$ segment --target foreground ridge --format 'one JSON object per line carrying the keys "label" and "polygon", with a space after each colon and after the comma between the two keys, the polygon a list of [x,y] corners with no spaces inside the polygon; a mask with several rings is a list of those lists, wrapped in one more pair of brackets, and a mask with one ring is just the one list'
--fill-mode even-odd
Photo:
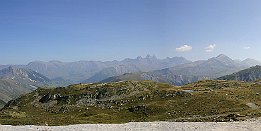
{"label": "foreground ridge", "polygon": [[0,124],[23,125],[57,125],[105,123],[118,123],[139,122],[162,121],[192,121],[213,122],[238,121],[261,116],[260,107],[261,103],[260,99],[261,87],[258,83],[248,83],[236,81],[232,81],[220,80],[216,81],[212,80],[205,80],[183,86],[174,86],[162,83],[158,83],[150,81],[124,81],[108,83],[81,84],[71,85],[67,87],[62,87],[50,89],[39,88],[33,92],[23,96],[15,100],[9,102],[0,112]]}

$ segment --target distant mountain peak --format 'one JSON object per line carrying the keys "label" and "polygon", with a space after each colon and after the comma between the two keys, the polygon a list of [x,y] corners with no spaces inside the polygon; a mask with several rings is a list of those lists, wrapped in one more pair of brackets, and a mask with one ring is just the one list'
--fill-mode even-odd
{"label": "distant mountain peak", "polygon": [[9,70],[13,70],[17,69],[17,67],[12,65],[11,64],[8,68]]}
{"label": "distant mountain peak", "polygon": [[261,65],[261,62],[258,61],[250,58],[248,58],[244,60],[240,63],[250,66],[259,65]]}
{"label": "distant mountain peak", "polygon": [[148,54],[146,57],[146,59],[156,59],[158,58],[154,55],[152,56]]}
{"label": "distant mountain peak", "polygon": [[257,60],[249,58],[248,58],[244,60],[242,61],[244,62],[259,62]]}
{"label": "distant mountain peak", "polygon": [[52,60],[48,62],[52,63],[63,63],[61,61],[55,60]]}
{"label": "distant mountain peak", "polygon": [[246,61],[250,60],[254,60],[255,59],[248,58],[244,60],[246,60]]}
{"label": "distant mountain peak", "polygon": [[10,72],[11,72],[15,71],[15,67],[14,66],[10,66],[6,69]]}
{"label": "distant mountain peak", "polygon": [[3,77],[9,75],[7,76],[12,76],[16,74],[20,74],[17,72],[22,72],[21,69],[18,68],[14,66],[10,66],[1,70],[0,71],[0,77]]}
{"label": "distant mountain peak", "polygon": [[142,58],[143,57],[139,56],[135,59],[139,60],[142,59]]}
{"label": "distant mountain peak", "polygon": [[223,63],[223,64],[227,65],[231,65],[235,64],[235,61],[233,60],[229,57],[223,54],[221,54],[216,57],[214,57],[208,60],[216,60]]}
{"label": "distant mountain peak", "polygon": [[231,58],[223,54],[218,55],[216,58],[219,59],[229,59],[233,60]]}
{"label": "distant mountain peak", "polygon": [[135,59],[139,60],[146,59],[156,59],[158,58],[154,55],[148,55],[150,54],[146,55],[147,56],[143,58],[142,56],[139,56]]}

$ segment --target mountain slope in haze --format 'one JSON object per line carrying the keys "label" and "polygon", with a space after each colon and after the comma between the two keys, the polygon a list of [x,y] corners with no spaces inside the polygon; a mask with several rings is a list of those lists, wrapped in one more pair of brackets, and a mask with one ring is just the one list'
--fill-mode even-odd
{"label": "mountain slope in haze", "polygon": [[220,80],[236,80],[249,82],[259,80],[261,79],[261,66],[257,65],[258,66],[251,67],[249,68],[235,73],[221,77],[217,78]]}
{"label": "mountain slope in haze", "polygon": [[57,79],[57,78],[61,79],[61,78],[72,83],[85,82],[97,82],[109,77],[119,75],[126,73],[144,72],[172,67],[174,66],[192,62],[182,57],[176,57],[163,59],[159,59],[154,56],[147,55],[145,58],[141,57],[137,57],[136,59],[130,59],[128,58],[121,61],[108,61],[104,62],[98,61],[87,61],[69,62],[65,63],[65,62],[56,61],[44,62],[38,61],[32,62],[25,66],[25,68],[31,69],[44,75],[51,79]]}
{"label": "mountain slope in haze", "polygon": [[248,118],[256,118],[261,116],[261,108],[254,108],[248,105],[254,105],[258,107],[261,103],[256,94],[261,92],[260,85],[236,81],[219,81],[205,80],[183,86],[173,86],[166,84],[149,81],[125,81],[109,83],[80,84],[72,85],[65,87],[46,89],[40,88],[30,93],[20,97],[7,103],[5,107],[0,112],[0,124],[17,125],[69,125],[76,124],[115,123],[142,122],[161,121],[183,121],[206,122],[220,122],[244,120]]}
{"label": "mountain slope in haze", "polygon": [[125,73],[125,74],[117,76],[110,77],[105,79],[99,82],[102,83],[114,82],[123,81],[132,81],[130,80],[139,81],[147,80],[141,75],[144,73]]}
{"label": "mountain slope in haze", "polygon": [[78,82],[90,77],[96,73],[97,72],[108,66],[105,64],[111,65],[109,66],[114,65],[114,62],[109,62],[107,63],[95,61],[86,61],[70,62],[50,61],[51,62],[34,61],[25,66],[27,68],[31,69],[44,75],[51,79],[57,79],[57,78],[61,79],[61,78],[72,83]]}
{"label": "mountain slope in haze", "polygon": [[178,57],[168,58],[161,60],[158,59],[154,56],[149,56],[149,55],[144,58],[140,57],[137,57],[137,59],[127,59],[123,60],[121,65],[119,65],[112,67],[106,68],[95,74],[95,75],[84,81],[83,82],[83,83],[98,82],[110,77],[122,75],[126,73],[136,73],[150,71],[167,68],[187,63],[191,63],[191,61],[189,61],[182,57]]}
{"label": "mountain slope in haze", "polygon": [[35,85],[39,85],[41,84],[50,82],[50,79],[41,74],[29,69],[18,68],[13,66],[10,66],[10,67],[0,70],[0,79],[7,79],[14,80],[21,83],[25,84],[29,83],[33,83]]}
{"label": "mountain slope in haze", "polygon": [[253,66],[257,65],[261,65],[261,62],[258,61],[253,59],[248,58],[244,60],[240,63],[243,64],[244,64],[250,67]]}
{"label": "mountain slope in haze", "polygon": [[7,102],[10,100],[15,98],[23,94],[29,93],[30,92],[34,90],[38,87],[47,86],[50,81],[47,77],[43,76],[43,75],[31,70],[27,69],[19,68],[11,66],[10,67],[0,70],[0,100]]}
{"label": "mountain slope in haze", "polygon": [[[212,79],[232,73],[255,65],[261,63],[252,59],[247,59],[243,61],[235,61],[224,55],[220,55],[216,57],[206,60],[201,60],[193,62],[189,61],[182,57],[176,57],[163,59],[159,59],[154,56],[149,55],[144,58],[142,57],[138,57],[135,59],[130,59],[128,58],[121,61],[107,61],[103,62],[99,61],[89,61],[67,62],[54,61],[44,62],[38,61],[32,62],[27,65],[16,65],[15,67],[27,68],[33,70],[46,76],[51,79],[52,85],[57,86],[61,86],[68,85],[74,83],[89,83],[98,82],[106,79],[112,77],[122,75],[126,73],[131,73],[140,74],[140,78],[157,81],[180,85],[203,79]],[[144,72],[146,73],[139,73]]]}
{"label": "mountain slope in haze", "polygon": [[144,58],[140,57],[137,57],[137,59],[127,59],[123,60],[121,65],[119,65],[112,67],[106,68],[95,74],[95,75],[84,81],[83,82],[83,83],[98,82],[110,77],[122,75],[126,73],[134,73],[150,71],[155,70],[162,69],[175,66],[178,65],[187,63],[191,63],[191,61],[189,61],[182,57],[178,57],[168,58],[161,60],[158,59],[154,56],[149,56],[148,54],[148,56]]}
{"label": "mountain slope in haze", "polygon": [[[211,58],[207,60],[203,60],[197,61],[190,63],[179,65],[173,67],[160,70],[153,71],[133,74],[127,74],[126,73],[124,77],[121,76],[111,77],[107,79],[100,81],[103,82],[118,81],[123,80],[130,80],[135,76],[136,76],[135,80],[139,79],[142,80],[152,80],[154,81],[167,83],[175,85],[182,85],[200,80],[205,79],[214,79],[225,75],[230,74],[249,67],[252,64],[248,63],[243,63],[247,61],[238,62],[233,60],[225,55],[222,54],[218,56]],[[130,78],[128,78],[128,75],[130,75]]]}
{"label": "mountain slope in haze", "polygon": [[98,82],[105,79],[110,77],[117,76],[127,73],[135,73],[140,72],[140,69],[137,68],[136,69],[134,65],[133,67],[122,65],[120,65],[118,66],[106,68],[95,74],[95,75],[84,81],[81,83],[91,83]]}
{"label": "mountain slope in haze", "polygon": [[125,81],[133,80],[138,81],[149,80],[157,82],[166,83],[174,85],[182,85],[193,82],[200,80],[197,76],[191,76],[179,75],[171,74],[171,72],[167,72],[166,74],[168,75],[162,75],[162,71],[160,71],[160,73],[155,72],[151,72],[135,73],[126,73],[122,75],[111,77],[105,79],[99,82],[102,83],[112,82]]}
{"label": "mountain slope in haze", "polygon": [[11,65],[0,65],[0,70],[1,70],[10,66]]}

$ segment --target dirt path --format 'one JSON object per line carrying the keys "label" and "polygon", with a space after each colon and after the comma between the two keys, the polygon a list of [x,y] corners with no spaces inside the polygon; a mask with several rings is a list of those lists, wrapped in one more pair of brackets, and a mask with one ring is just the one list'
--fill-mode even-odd
{"label": "dirt path", "polygon": [[158,122],[138,123],[116,124],[84,124],[80,125],[60,126],[55,126],[51,127],[45,126],[12,126],[0,125],[0,131],[54,131],[260,131],[261,129],[261,119],[257,119],[259,120],[252,120],[241,122],[228,122],[224,123],[206,122],[207,123],[199,122]]}

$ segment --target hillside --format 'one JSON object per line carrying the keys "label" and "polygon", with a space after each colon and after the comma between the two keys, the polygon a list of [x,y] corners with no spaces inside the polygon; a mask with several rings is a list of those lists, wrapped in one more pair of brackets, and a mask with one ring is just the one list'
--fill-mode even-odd
{"label": "hillside", "polygon": [[142,78],[142,73],[125,73],[125,74],[118,76],[116,76],[110,77],[99,82],[102,83],[114,82],[123,81],[130,81],[132,80],[137,81],[141,81],[146,80],[143,76]]}
{"label": "hillside", "polygon": [[17,99],[9,102],[0,113],[0,124],[10,124],[14,125],[21,124],[52,125],[61,125],[85,123],[123,123],[137,121],[218,121],[232,121],[243,120],[247,118],[257,117],[261,116],[261,96],[260,98],[261,89],[260,85],[253,83],[247,83],[235,81],[218,81],[206,80],[180,87],[148,81],[126,81],[109,83],[93,84],[80,84],[52,89],[38,89],[31,93],[24,95]]}
{"label": "hillside", "polygon": [[236,80],[249,82],[259,80],[261,79],[261,66],[257,66],[259,65],[252,67],[251,67],[247,69],[241,71],[228,75],[218,78],[218,79],[223,80]]}
{"label": "hillside", "polygon": [[[130,80],[135,76],[135,80],[139,79],[140,80],[152,80],[152,81],[168,83],[174,85],[182,85],[200,80],[207,79],[213,79],[229,74],[239,71],[243,69],[248,68],[251,63],[255,63],[254,60],[250,61],[251,60],[245,60],[241,62],[235,61],[230,58],[226,56],[221,54],[219,56],[211,58],[207,60],[196,61],[191,63],[183,64],[179,65],[169,68],[147,72],[139,73],[129,74],[122,76],[118,76],[107,78],[109,79],[102,80],[102,82],[109,82],[126,80]],[[130,75],[129,77],[127,76]]]}
{"label": "hillside", "polygon": [[102,80],[106,79],[110,77],[117,76],[128,73],[139,72],[140,72],[140,70],[136,68],[130,68],[126,66],[122,65],[121,65],[119,66],[118,66],[106,68],[95,74],[95,75],[84,81],[81,83],[91,83],[98,82]]}
{"label": "hillside", "polygon": [[6,102],[10,101],[12,99],[16,98],[21,95],[24,94],[28,93],[34,90],[38,87],[47,86],[50,81],[48,78],[34,71],[27,69],[19,68],[11,66],[10,67],[0,70],[0,100]]}
{"label": "hillside", "polygon": [[20,84],[15,81],[11,80],[0,80],[0,100],[5,101],[3,102],[8,102],[8,101],[21,95],[21,94],[25,94],[30,92],[35,88],[26,85]]}
{"label": "hillside", "polygon": [[5,102],[0,99],[0,109],[3,108],[6,103],[7,102]]}

